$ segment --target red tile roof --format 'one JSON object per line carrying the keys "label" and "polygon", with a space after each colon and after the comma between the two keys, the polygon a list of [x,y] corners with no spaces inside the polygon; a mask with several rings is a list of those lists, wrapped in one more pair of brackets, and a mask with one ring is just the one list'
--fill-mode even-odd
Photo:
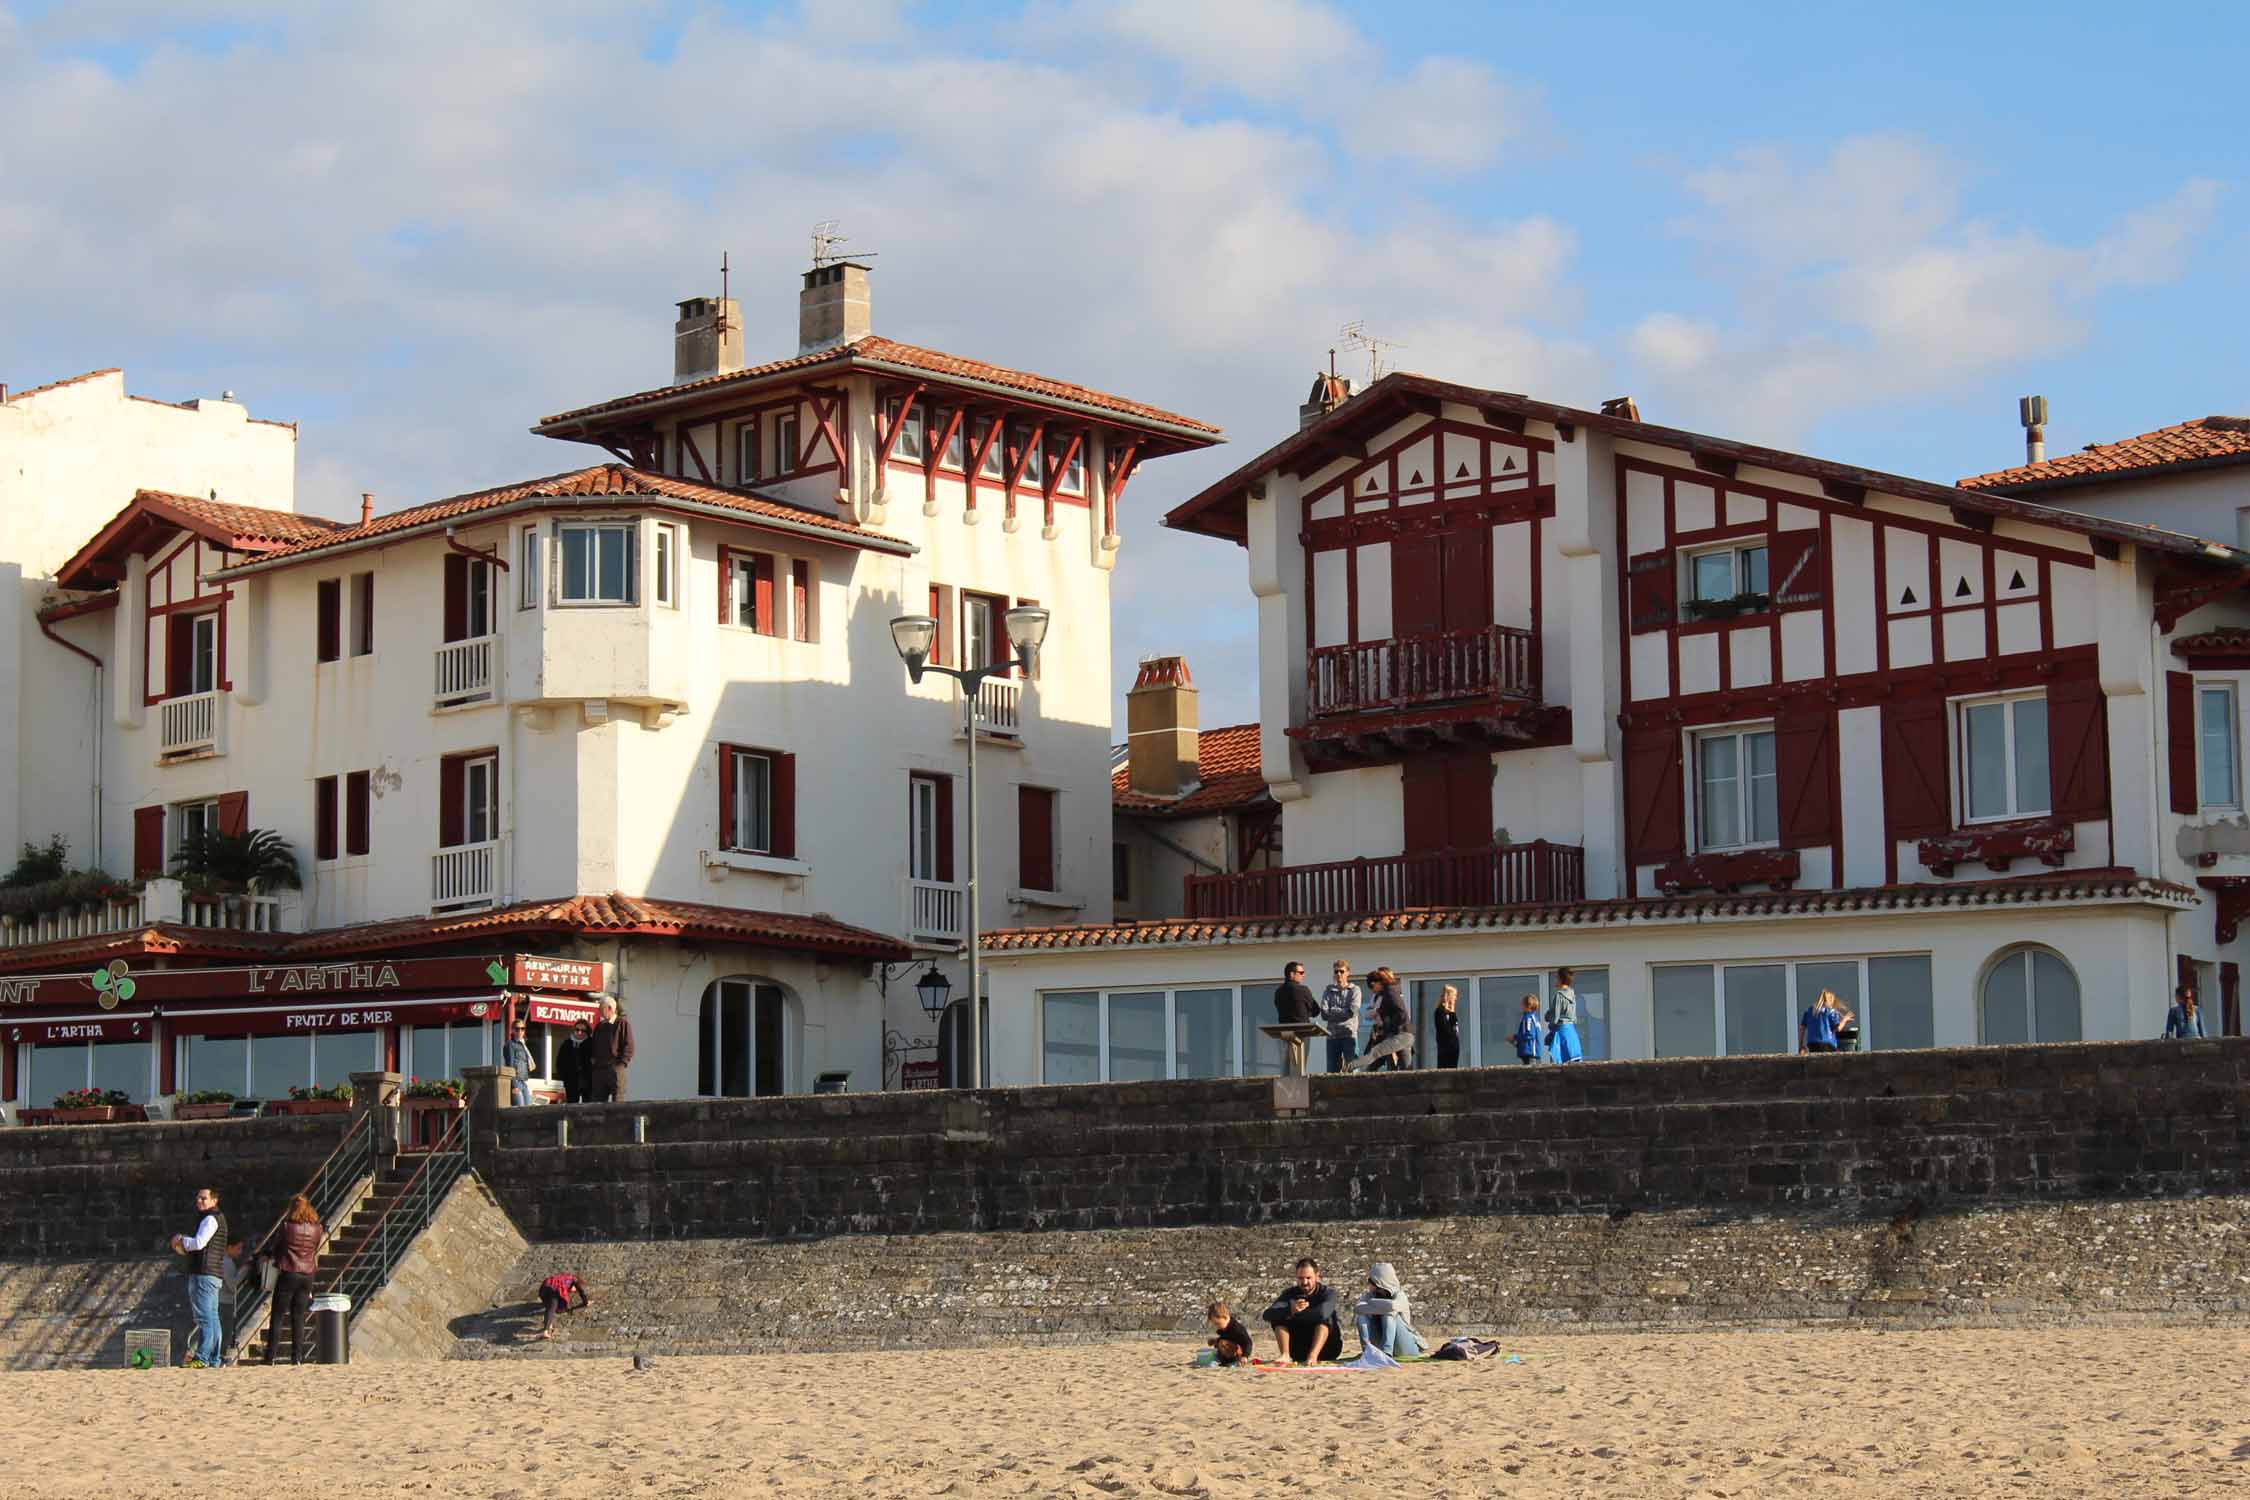
{"label": "red tile roof", "polygon": [[283,547],[330,536],[347,524],[328,518],[144,489],[136,494],[136,501],[157,502],[181,513],[232,550],[245,551]]}
{"label": "red tile roof", "polygon": [[911,544],[868,529],[825,511],[750,491],[699,484],[613,462],[447,498],[376,517],[363,524],[349,524],[254,560],[258,568],[339,550],[381,543],[385,538],[525,501],[677,500],[735,513],[747,524],[782,523],[787,529],[818,534],[840,543],[906,555],[913,550]]}
{"label": "red tile roof", "polygon": [[120,375],[123,371],[118,367],[108,367],[87,372],[31,388],[9,392],[4,400],[12,402],[110,375]]}
{"label": "red tile roof", "polygon": [[115,582],[123,576],[123,559],[176,529],[191,531],[225,550],[241,553],[266,554],[333,536],[344,524],[317,516],[142,489],[57,571],[57,580],[68,589]]}
{"label": "red tile roof", "polygon": [[2100,869],[2049,876],[1969,882],[1907,884],[1857,889],[1792,891],[1496,907],[1419,908],[1371,915],[1209,920],[1171,919],[988,931],[981,936],[985,953],[1233,944],[1303,938],[1510,929],[1559,929],[1654,925],[1713,917],[1791,917],[1853,912],[1982,909],[2015,905],[2091,902],[2157,902],[2188,910],[2198,899],[2193,888],[2140,876],[2127,869]]}
{"label": "red tile roof", "polygon": [[1183,797],[1164,797],[1130,789],[1128,763],[1122,761],[1112,769],[1113,808],[1120,813],[1167,818],[1213,815],[1237,809],[1269,798],[1261,767],[1258,725],[1254,723],[1213,728],[1198,735],[1198,784]]}
{"label": "red tile roof", "polygon": [[2089,445],[2081,451],[2054,456],[2040,462],[1969,477],[1958,481],[1963,489],[2017,491],[2067,483],[2091,483],[2119,476],[2142,474],[2181,467],[2250,461],[2250,417],[2215,415],[2169,426],[2123,440]]}
{"label": "red tile roof", "polygon": [[588,938],[647,936],[718,942],[897,962],[911,956],[907,946],[895,938],[820,915],[799,915],[614,894],[525,902],[493,910],[387,921],[321,931],[288,940],[287,955],[350,954],[480,940],[493,935],[564,934]]}
{"label": "red tile roof", "polygon": [[2223,627],[2174,638],[2170,644],[2171,653],[2201,665],[2212,668],[2250,665],[2250,628]]}
{"label": "red tile roof", "polygon": [[166,922],[130,930],[33,945],[0,948],[0,974],[48,973],[98,965],[114,958],[198,957],[228,959],[251,959],[278,951],[290,935],[223,930]]}
{"label": "red tile roof", "polygon": [[941,378],[949,377],[1007,388],[1034,399],[1047,399],[1102,411],[1129,422],[1151,422],[1217,438],[1221,429],[1197,419],[1057,379],[954,356],[870,334],[848,344],[670,386],[652,389],[547,416],[532,429],[536,432],[704,389],[750,382],[829,365],[891,367]]}

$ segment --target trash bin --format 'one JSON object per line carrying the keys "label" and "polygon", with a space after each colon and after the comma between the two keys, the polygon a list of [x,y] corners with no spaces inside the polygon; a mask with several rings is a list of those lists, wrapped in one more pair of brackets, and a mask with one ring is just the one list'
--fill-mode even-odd
{"label": "trash bin", "polygon": [[816,1077],[813,1092],[817,1095],[841,1094],[848,1091],[850,1070],[820,1072]]}
{"label": "trash bin", "polygon": [[341,1365],[349,1363],[349,1317],[352,1302],[347,1295],[331,1293],[315,1296],[310,1302],[317,1339],[317,1363]]}

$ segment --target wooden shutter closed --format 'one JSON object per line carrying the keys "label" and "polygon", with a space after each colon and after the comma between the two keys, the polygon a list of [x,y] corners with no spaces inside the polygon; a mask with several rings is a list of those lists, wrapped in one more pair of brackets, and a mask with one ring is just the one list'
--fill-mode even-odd
{"label": "wooden shutter closed", "polygon": [[374,573],[369,572],[355,575],[355,605],[356,613],[353,649],[356,654],[365,655],[374,652]]}
{"label": "wooden shutter closed", "polygon": [[2058,818],[2089,821],[2109,815],[2109,778],[2106,749],[2106,699],[2096,678],[2091,675],[2052,684],[2048,694],[2048,722],[2052,811]]}
{"label": "wooden shutter closed", "polygon": [[[341,615],[342,587],[340,579],[320,580],[316,588],[316,649],[318,662],[337,661],[341,655]],[[447,640],[458,638],[448,634]]]}
{"label": "wooden shutter closed", "polygon": [[339,831],[339,788],[337,776],[329,776],[315,779],[315,843],[317,860],[327,861],[336,859],[340,854]]}
{"label": "wooden shutter closed", "polygon": [[771,753],[770,794],[771,853],[777,858],[794,858],[796,854],[796,771],[794,754]]}
{"label": "wooden shutter closed", "polygon": [[1769,575],[1774,608],[1785,611],[1817,607],[1824,603],[1827,587],[1827,571],[1820,533],[1816,528],[1775,532],[1769,543]]}
{"label": "wooden shutter closed", "polygon": [[440,763],[439,800],[439,843],[442,848],[458,847],[466,842],[465,818],[466,760],[460,757],[444,757]]}
{"label": "wooden shutter closed", "polygon": [[468,635],[469,558],[450,551],[444,556],[442,622],[443,640],[448,643],[464,640]]}
{"label": "wooden shutter closed", "polygon": [[1435,635],[1446,628],[1445,607],[1444,551],[1439,537],[1433,534],[1399,534],[1391,542],[1392,638],[1407,639]]}
{"label": "wooden shutter closed", "polygon": [[1426,753],[1410,757],[1402,766],[1403,850],[1408,854],[1435,852],[1448,847],[1447,777],[1444,758]]}
{"label": "wooden shutter closed", "polygon": [[722,625],[734,623],[734,594],[731,550],[723,545],[717,549],[717,565],[719,584],[717,591],[717,619]]}
{"label": "wooden shutter closed", "polygon": [[135,809],[134,817],[134,878],[143,879],[164,874],[164,829],[165,807],[158,805]]}
{"label": "wooden shutter closed", "polygon": [[759,554],[752,557],[754,628],[759,633],[769,635],[777,634],[774,591],[774,559],[769,555]]}
{"label": "wooden shutter closed", "polygon": [[1019,883],[1022,890],[1051,891],[1055,889],[1054,847],[1054,792],[1046,788],[1019,786]]}
{"label": "wooden shutter closed", "polygon": [[718,847],[723,850],[735,848],[736,810],[737,791],[735,747],[723,743],[718,746],[719,796],[719,826]]}
{"label": "wooden shutter closed", "polygon": [[1677,618],[1677,573],[1672,550],[1665,549],[1637,555],[1629,559],[1627,567],[1631,632],[1636,634],[1669,627]]}
{"label": "wooden shutter closed", "polygon": [[1685,852],[1683,764],[1680,734],[1667,728],[1628,732],[1625,742],[1626,827],[1630,862],[1636,865],[1678,858]]}
{"label": "wooden shutter closed", "polygon": [[234,791],[221,794],[217,799],[217,830],[220,834],[235,837],[243,836],[248,830],[248,819],[247,815],[248,791]]}
{"label": "wooden shutter closed", "polygon": [[2169,794],[2169,804],[2172,812],[2192,816],[2200,810],[2200,794],[2197,779],[2196,715],[2193,676],[2187,672],[2167,671],[2165,683]]}
{"label": "wooden shutter closed", "polygon": [[791,618],[793,639],[802,642],[811,641],[811,589],[809,560],[797,559],[791,562]]}
{"label": "wooden shutter closed", "polygon": [[366,771],[353,771],[345,776],[345,853],[351,857],[369,854],[371,840],[371,818],[370,773]]}
{"label": "wooden shutter closed", "polygon": [[1922,698],[1889,702],[1882,709],[1883,780],[1886,828],[1892,839],[1932,837],[1950,831],[1952,824],[1946,704],[1940,699]]}
{"label": "wooden shutter closed", "polygon": [[1831,711],[1823,710],[1781,716],[1776,723],[1776,759],[1780,842],[1787,848],[1816,847],[1832,843],[1836,832],[1834,796],[1836,753],[1835,719]]}
{"label": "wooden shutter closed", "polygon": [[954,780],[950,777],[933,778],[936,790],[935,802],[936,878],[943,883],[955,880],[955,845]]}

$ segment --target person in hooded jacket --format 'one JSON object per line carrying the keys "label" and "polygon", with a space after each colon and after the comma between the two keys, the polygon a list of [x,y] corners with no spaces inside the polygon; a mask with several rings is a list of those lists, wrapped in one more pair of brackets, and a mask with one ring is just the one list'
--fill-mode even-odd
{"label": "person in hooded jacket", "polygon": [[1362,1349],[1376,1348],[1398,1360],[1423,1354],[1425,1347],[1411,1324],[1409,1298],[1392,1264],[1380,1261],[1369,1268],[1368,1289],[1355,1304],[1354,1314]]}

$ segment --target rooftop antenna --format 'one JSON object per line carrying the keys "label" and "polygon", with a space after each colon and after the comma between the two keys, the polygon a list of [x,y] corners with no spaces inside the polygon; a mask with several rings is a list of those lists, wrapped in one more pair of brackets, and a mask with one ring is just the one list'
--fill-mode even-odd
{"label": "rooftop antenna", "polygon": [[722,288],[715,323],[715,331],[722,341],[727,333],[733,330],[733,323],[728,314],[730,291],[730,253],[723,250],[721,266]]}
{"label": "rooftop antenna", "polygon": [[812,265],[816,270],[846,259],[859,263],[876,258],[878,252],[860,252],[847,255],[837,248],[848,243],[848,237],[838,233],[841,220],[831,219],[817,222],[812,231]]}
{"label": "rooftop antenna", "polygon": [[1385,351],[1404,346],[1401,342],[1379,337],[1368,333],[1362,320],[1355,320],[1342,326],[1339,333],[1339,339],[1343,347],[1356,351],[1363,350],[1367,353],[1369,365],[1368,381],[1371,386],[1381,379],[1386,370]]}

